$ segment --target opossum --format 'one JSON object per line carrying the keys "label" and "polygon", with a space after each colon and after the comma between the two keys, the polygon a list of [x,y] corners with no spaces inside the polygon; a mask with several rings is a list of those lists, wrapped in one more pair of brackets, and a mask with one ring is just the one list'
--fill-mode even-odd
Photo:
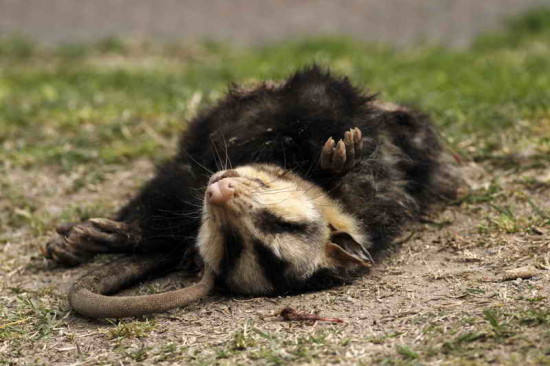
{"label": "opossum", "polygon": [[[91,219],[82,223],[61,225],[55,238],[43,247],[45,257],[68,266],[83,263],[99,253],[127,253],[124,257],[84,275],[70,290],[69,300],[75,311],[90,318],[135,316],[167,310],[197,300],[215,288],[237,294],[269,296],[317,290],[348,282],[367,272],[372,263],[372,255],[392,242],[408,223],[419,219],[434,204],[455,198],[460,179],[433,125],[427,116],[412,109],[382,102],[351,84],[347,78],[336,77],[315,65],[297,72],[281,83],[265,83],[251,89],[231,86],[226,96],[188,123],[175,156],[159,167],[157,173],[113,219]],[[106,296],[152,272],[174,268],[185,263],[197,266],[203,273],[202,281],[188,288],[155,295],[129,297]]]}

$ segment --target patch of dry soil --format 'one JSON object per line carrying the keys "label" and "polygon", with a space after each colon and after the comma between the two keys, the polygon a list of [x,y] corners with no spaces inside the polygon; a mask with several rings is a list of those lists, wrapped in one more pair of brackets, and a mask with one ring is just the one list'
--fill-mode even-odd
{"label": "patch of dry soil", "polygon": [[[548,307],[550,300],[550,228],[527,222],[515,233],[506,232],[494,207],[511,206],[516,217],[529,217],[533,208],[525,197],[547,212],[550,207],[549,183],[525,184],[549,175],[550,169],[537,168],[520,174],[534,179],[518,180],[518,175],[502,171],[486,172],[478,166],[469,176],[480,193],[496,178],[501,190],[488,202],[466,203],[449,207],[431,217],[432,223],[413,226],[403,237],[414,236],[388,252],[369,275],[350,285],[325,291],[294,296],[270,298],[234,298],[218,295],[191,306],[144,319],[130,320],[119,323],[89,321],[70,312],[66,299],[67,289],[76,278],[99,264],[95,263],[72,269],[54,268],[39,256],[37,248],[48,238],[49,232],[35,232],[27,224],[13,230],[5,226],[0,242],[0,362],[6,364],[63,364],[84,365],[107,364],[171,364],[175,363],[212,364],[256,363],[263,364],[359,364],[385,363],[390,364],[544,364],[550,361],[550,335],[548,331]],[[33,215],[47,214],[46,224],[50,224],[69,202],[77,204],[103,203],[110,211],[123,202],[152,172],[151,164],[139,162],[124,169],[107,171],[101,183],[88,184],[74,192],[74,177],[47,172],[7,170],[3,183],[34,202]],[[272,315],[287,306],[300,310],[343,319],[344,324],[285,322]],[[149,283],[132,292],[162,291],[181,287],[191,280],[179,273]],[[532,278],[502,281],[504,270],[533,265],[535,272]],[[13,210],[17,203],[12,200],[4,205]]]}

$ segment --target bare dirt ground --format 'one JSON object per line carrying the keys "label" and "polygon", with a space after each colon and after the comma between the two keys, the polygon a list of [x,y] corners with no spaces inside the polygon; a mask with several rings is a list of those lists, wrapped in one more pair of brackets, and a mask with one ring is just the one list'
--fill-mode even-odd
{"label": "bare dirt ground", "polygon": [[[550,208],[550,167],[521,162],[522,170],[506,170],[487,163],[483,165],[468,163],[465,169],[473,191],[461,202],[433,215],[428,223],[414,225],[403,236],[404,243],[389,250],[370,275],[350,285],[325,291],[294,296],[271,298],[235,298],[217,295],[189,307],[150,317],[120,321],[90,321],[71,313],[65,295],[72,282],[99,262],[72,269],[57,268],[43,259],[37,251],[52,233],[44,228],[72,209],[90,210],[90,215],[104,215],[115,210],[152,172],[151,163],[138,161],[128,166],[102,171],[99,181],[91,180],[92,172],[84,170],[62,175],[50,170],[28,172],[7,167],[1,184],[0,216],[5,224],[30,215],[19,202],[33,202],[33,216],[40,214],[47,219],[2,232],[0,243],[0,363],[10,365],[31,364],[86,365],[109,364],[370,364],[453,364],[475,365],[479,364],[550,365],[550,230],[547,213]],[[286,322],[274,315],[287,305],[301,311],[342,318],[343,324]],[[178,288],[192,280],[179,273],[143,285],[129,292],[147,293]],[[504,279],[506,270],[530,266],[524,279]]]}

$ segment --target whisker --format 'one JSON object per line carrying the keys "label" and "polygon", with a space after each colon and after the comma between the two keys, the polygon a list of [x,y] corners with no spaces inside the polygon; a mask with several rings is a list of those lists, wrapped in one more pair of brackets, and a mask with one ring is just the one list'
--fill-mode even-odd
{"label": "whisker", "polygon": [[212,175],[215,173],[213,172],[202,164],[200,163],[194,158],[192,156],[185,148],[181,147],[182,151],[183,151],[187,154],[190,159],[200,167],[202,168],[211,175]]}
{"label": "whisker", "polygon": [[[224,170],[226,169],[223,165],[221,157],[218,151],[217,146],[212,136],[210,136],[210,140],[212,145],[214,149],[215,154],[214,158],[217,169],[218,170]],[[219,159],[219,163],[218,161]]]}
{"label": "whisker", "polygon": [[224,143],[225,151],[226,160],[225,165],[226,163],[225,169],[227,169],[227,165],[229,164],[229,166],[232,170],[233,168],[230,158],[229,159],[228,148],[227,143],[225,137],[223,133],[222,134],[222,138]]}

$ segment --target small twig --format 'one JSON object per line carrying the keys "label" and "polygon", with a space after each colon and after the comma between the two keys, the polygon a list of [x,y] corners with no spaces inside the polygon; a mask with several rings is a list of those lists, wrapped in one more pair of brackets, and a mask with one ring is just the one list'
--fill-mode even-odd
{"label": "small twig", "polygon": [[336,323],[344,323],[343,319],[336,318],[332,318],[322,317],[316,314],[300,313],[294,309],[289,307],[286,307],[276,314],[279,316],[285,321],[316,321]]}
{"label": "small twig", "polygon": [[31,319],[30,317],[28,318],[20,319],[20,320],[5,324],[1,325],[0,324],[0,329],[2,329],[11,326],[23,323]]}
{"label": "small twig", "polygon": [[408,236],[403,239],[393,242],[393,245],[401,245],[409,241],[415,236],[416,232],[417,231],[411,231],[411,232]]}
{"label": "small twig", "polygon": [[442,228],[448,226],[452,224],[452,221],[450,220],[437,221],[429,219],[429,218],[424,217],[419,219],[419,222],[425,224],[434,226],[438,228]]}

